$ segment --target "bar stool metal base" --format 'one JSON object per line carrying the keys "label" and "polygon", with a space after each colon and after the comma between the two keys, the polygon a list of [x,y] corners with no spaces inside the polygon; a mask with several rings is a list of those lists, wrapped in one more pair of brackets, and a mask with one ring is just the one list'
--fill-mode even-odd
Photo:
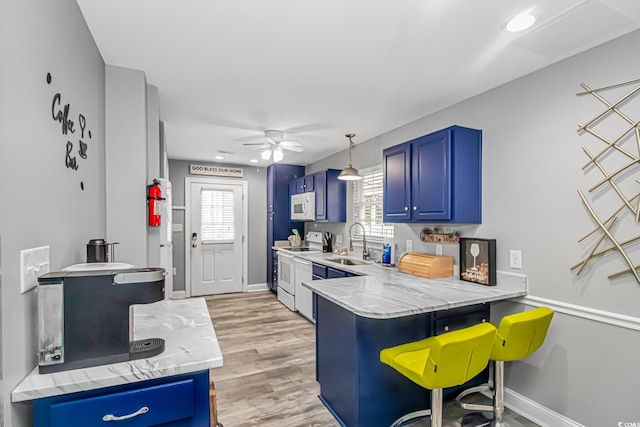
{"label": "bar stool metal base", "polygon": [[431,409],[415,411],[402,416],[392,423],[391,427],[400,427],[411,421],[414,421],[420,418],[430,417],[430,427],[441,427],[443,419],[442,417],[443,411],[443,389],[433,389],[431,392]]}

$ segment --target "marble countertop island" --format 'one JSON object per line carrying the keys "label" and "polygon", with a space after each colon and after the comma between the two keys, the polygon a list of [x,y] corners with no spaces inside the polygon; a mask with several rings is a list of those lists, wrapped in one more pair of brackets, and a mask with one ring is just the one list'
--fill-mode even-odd
{"label": "marble countertop island", "polygon": [[222,366],[223,358],[204,297],[182,300],[168,300],[150,304],[134,305],[134,339],[161,338],[165,340],[165,349],[163,353],[153,357],[125,362],[46,374],[39,374],[37,366],[13,391],[11,397],[13,402],[23,401],[138,382],[158,378],[198,372]]}
{"label": "marble countertop island", "polygon": [[371,318],[395,318],[400,317],[513,298],[527,295],[527,276],[497,271],[497,286],[487,286],[457,279],[453,277],[438,279],[427,279],[400,272],[396,267],[388,267],[369,261],[362,265],[353,266],[339,264],[328,259],[345,258],[331,253],[313,252],[292,252],[296,257],[360,275],[356,277],[341,278],[303,282],[303,285],[319,295],[359,316]]}

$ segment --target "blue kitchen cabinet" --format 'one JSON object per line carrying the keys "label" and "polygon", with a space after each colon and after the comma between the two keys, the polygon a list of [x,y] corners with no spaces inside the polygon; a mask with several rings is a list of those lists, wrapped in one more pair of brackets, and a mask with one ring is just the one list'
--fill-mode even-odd
{"label": "blue kitchen cabinet", "polygon": [[[400,317],[383,319],[362,317],[321,296],[316,294],[316,377],[320,387],[320,399],[341,425],[352,427],[387,427],[400,416],[430,406],[429,391],[416,384],[393,369],[380,362],[379,353],[384,348],[419,340],[445,332],[473,325],[489,319],[490,304],[480,304],[452,309]],[[488,381],[489,369],[487,369],[463,385],[443,390],[445,399],[454,397],[460,390],[478,385]]]}
{"label": "blue kitchen cabinet", "polygon": [[384,150],[383,153],[383,222],[407,222],[411,220],[411,212],[409,209],[411,202],[411,143],[407,142]]}
{"label": "blue kitchen cabinet", "polygon": [[341,170],[331,169],[327,169],[313,174],[315,185],[315,217],[316,221],[329,222],[346,222],[346,182],[338,179]]}
{"label": "blue kitchen cabinet", "polygon": [[387,149],[383,151],[383,167],[384,171],[383,192],[384,196],[383,215],[384,222],[432,222],[467,223],[472,224],[481,223],[482,131],[457,126],[453,126]]}
{"label": "blue kitchen cabinet", "polygon": [[61,427],[76,426],[91,427],[112,424],[123,427],[154,426],[172,427],[209,426],[209,371],[203,371],[197,373],[157,379],[111,387],[38,399],[34,400],[34,425],[40,427]]}
{"label": "blue kitchen cabinet", "polygon": [[300,221],[290,221],[290,192],[289,185],[297,179],[304,176],[305,170],[304,166],[281,164],[271,164],[267,170],[267,282],[270,288],[275,292],[277,284],[274,278],[278,264],[274,262],[271,253],[275,240],[285,240],[292,234],[291,230],[295,228],[302,234],[304,233],[304,223]]}
{"label": "blue kitchen cabinet", "polygon": [[314,191],[314,175],[306,175],[308,176],[303,176],[291,181],[289,184],[289,190],[290,194],[297,194]]}

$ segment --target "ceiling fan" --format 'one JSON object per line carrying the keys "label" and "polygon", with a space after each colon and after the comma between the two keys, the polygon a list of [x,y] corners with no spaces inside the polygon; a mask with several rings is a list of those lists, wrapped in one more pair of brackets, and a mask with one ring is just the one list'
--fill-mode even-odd
{"label": "ceiling fan", "polygon": [[267,161],[273,159],[274,162],[278,162],[282,160],[284,156],[283,149],[301,153],[305,149],[297,142],[284,140],[284,132],[277,130],[264,130],[264,136],[267,141],[260,143],[245,143],[244,146],[253,146],[258,149],[265,149],[261,154],[262,159]]}

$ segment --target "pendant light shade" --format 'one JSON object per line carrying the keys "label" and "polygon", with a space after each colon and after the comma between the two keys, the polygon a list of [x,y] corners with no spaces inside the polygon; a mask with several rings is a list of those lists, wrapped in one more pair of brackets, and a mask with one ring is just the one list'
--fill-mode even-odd
{"label": "pendant light shade", "polygon": [[337,179],[350,181],[361,180],[362,178],[357,169],[353,168],[352,163],[352,149],[355,145],[352,140],[355,134],[347,134],[345,135],[349,140],[349,162],[348,167],[344,168],[339,175]]}

